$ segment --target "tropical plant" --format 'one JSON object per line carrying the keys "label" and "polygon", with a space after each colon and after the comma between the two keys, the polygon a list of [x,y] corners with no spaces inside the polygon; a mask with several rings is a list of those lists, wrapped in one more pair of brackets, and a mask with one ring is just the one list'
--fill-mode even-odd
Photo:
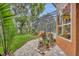
{"label": "tropical plant", "polygon": [[11,5],[2,3],[1,5],[0,3],[0,17],[2,29],[2,43],[3,47],[4,55],[8,55],[10,51],[10,48],[9,50],[12,40],[12,39],[15,33],[14,32],[15,30],[13,24],[12,18],[13,14],[11,13],[10,6]]}
{"label": "tropical plant", "polygon": [[[35,3],[32,3],[32,4],[23,4],[21,3],[21,4],[13,4],[15,10],[14,10],[17,18],[16,18],[16,21],[18,19],[18,22],[22,23],[20,24],[21,26],[20,26],[20,32],[22,32],[22,28],[23,27],[26,20],[27,26],[28,28],[26,30],[28,30],[29,33],[32,32],[33,27],[32,27],[32,24],[35,20],[37,20],[38,17],[39,17],[40,13],[42,13],[44,9],[44,6],[45,4],[37,3],[35,4]],[[24,19],[24,16],[26,16],[26,18]],[[29,10],[31,11],[29,12]],[[31,14],[31,15],[28,15]],[[20,15],[18,16],[18,15]],[[29,6],[29,7],[28,6]],[[28,8],[27,7],[28,7]]]}
{"label": "tropical plant", "polygon": [[[15,3],[15,4],[11,4],[12,7],[12,9],[15,15],[15,19],[14,20],[15,20],[15,25],[17,29],[17,32],[19,32],[21,34],[23,33],[23,30],[22,30],[25,24],[25,22],[27,21],[27,17],[26,15],[28,11],[27,8],[25,8],[26,7],[26,4],[25,3],[17,3],[17,4]],[[18,25],[19,22],[19,25]],[[18,27],[19,26],[19,27]]]}
{"label": "tropical plant", "polygon": [[[31,4],[31,16],[30,20],[31,18],[30,22],[34,22],[34,21],[38,20],[39,16],[43,11],[44,9],[44,5],[46,5],[41,3],[37,3],[35,4]],[[31,26],[30,28],[32,28]]]}
{"label": "tropical plant", "polygon": [[47,47],[49,45],[49,41],[50,40],[46,39],[45,38],[44,43]]}
{"label": "tropical plant", "polygon": [[33,20],[35,20],[35,17],[37,19],[41,12],[42,13],[44,9],[44,5],[46,4],[39,3],[37,4],[31,4],[31,15]]}
{"label": "tropical plant", "polygon": [[19,22],[20,24],[19,26],[18,24],[20,31],[20,33],[23,33],[23,29],[22,31],[24,24],[25,26],[25,22],[28,22],[27,17],[28,16],[19,16],[21,17],[17,17],[15,18],[16,22]]}

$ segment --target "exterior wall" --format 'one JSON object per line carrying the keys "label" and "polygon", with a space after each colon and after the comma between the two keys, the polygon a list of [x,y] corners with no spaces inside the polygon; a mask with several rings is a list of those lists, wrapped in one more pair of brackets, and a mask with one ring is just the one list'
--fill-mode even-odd
{"label": "exterior wall", "polygon": [[[66,39],[62,37],[58,36],[56,38],[56,42],[59,47],[68,55],[75,55],[73,56],[78,55],[79,55],[79,4],[74,4],[76,3],[72,4],[71,5],[71,23],[72,21],[71,26],[71,41],[69,41]],[[58,33],[58,23],[56,23],[57,27],[56,25],[56,30]],[[57,19],[59,19],[58,17]],[[57,20],[57,22],[58,22],[58,21]]]}
{"label": "exterior wall", "polygon": [[76,55],[79,55],[79,3],[77,3],[76,6]]}
{"label": "exterior wall", "polygon": [[72,44],[73,43],[69,42],[63,38],[62,38],[58,36],[57,35],[56,41],[57,45],[68,55],[73,55],[74,54]]}

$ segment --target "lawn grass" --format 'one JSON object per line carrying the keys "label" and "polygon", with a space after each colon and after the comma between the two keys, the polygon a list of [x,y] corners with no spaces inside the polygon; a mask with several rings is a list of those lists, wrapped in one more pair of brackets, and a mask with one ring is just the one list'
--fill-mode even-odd
{"label": "lawn grass", "polygon": [[[28,34],[19,34],[15,36],[11,44],[10,51],[12,54],[14,52],[23,45],[28,41],[36,38],[38,36],[36,36],[32,34],[26,33]],[[0,48],[0,52],[1,54],[3,50],[1,46]]]}
{"label": "lawn grass", "polygon": [[0,54],[3,54],[3,47],[0,47]]}

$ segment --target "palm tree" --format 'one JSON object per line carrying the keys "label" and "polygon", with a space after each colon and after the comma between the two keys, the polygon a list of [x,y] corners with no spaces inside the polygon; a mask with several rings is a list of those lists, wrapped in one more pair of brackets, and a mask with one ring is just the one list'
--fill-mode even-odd
{"label": "palm tree", "polygon": [[[46,4],[39,3],[33,4],[35,3],[31,4],[31,8],[30,6],[31,10],[31,17],[29,21],[32,22],[36,21],[39,17],[39,15],[43,12],[44,8],[44,5]],[[32,28],[31,26],[30,29]]]}
{"label": "palm tree", "polygon": [[[16,3],[18,4],[12,4],[12,5],[14,8],[13,12],[14,10],[15,14],[16,27],[18,31],[20,30],[19,34],[20,32],[20,34],[23,33],[22,28],[23,30],[23,25],[24,27],[25,23],[29,22],[27,20],[30,18],[27,16],[28,10],[27,5],[28,5],[30,4],[20,3]],[[18,21],[20,23],[19,25],[19,29],[17,26]],[[27,29],[26,28],[26,30],[27,30]]]}
{"label": "palm tree", "polygon": [[19,28],[20,32],[21,35],[23,32],[23,27],[28,20],[26,19],[29,17],[25,16],[22,16],[14,18],[16,19],[16,22],[20,22]]}
{"label": "palm tree", "polygon": [[[21,21],[26,21],[26,23],[28,23],[27,27],[28,26],[28,29],[30,33],[32,29],[32,22],[35,21],[38,18],[39,15],[44,10],[44,4],[42,4],[40,3],[40,4],[38,3],[38,4],[14,4],[15,7],[18,7],[16,9],[19,13],[18,13],[20,15],[20,17],[16,17],[19,18],[19,20],[21,20]],[[28,18],[25,20],[21,18],[21,16],[26,16]],[[30,6],[29,9],[28,8],[24,8],[28,5]],[[30,14],[31,13],[31,15],[27,16],[27,14]],[[31,12],[28,12],[28,10],[31,10]],[[20,22],[20,23],[23,23],[23,22]],[[26,11],[23,11],[26,10]],[[27,13],[25,14],[25,13]],[[25,22],[24,23],[25,23]]]}
{"label": "palm tree", "polygon": [[13,14],[11,13],[10,6],[9,4],[2,4],[4,3],[0,4],[0,17],[2,29],[2,42],[4,54],[5,55],[9,54],[10,50],[10,47],[14,33],[14,28],[12,18]]}
{"label": "palm tree", "polygon": [[39,13],[42,13],[44,9],[44,5],[46,4],[38,3],[36,4],[31,4],[31,13],[32,19],[39,18],[37,17],[41,14]]}

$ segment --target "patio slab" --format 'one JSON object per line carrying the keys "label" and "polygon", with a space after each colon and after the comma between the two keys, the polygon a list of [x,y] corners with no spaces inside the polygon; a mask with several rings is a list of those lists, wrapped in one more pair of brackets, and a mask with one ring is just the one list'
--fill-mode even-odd
{"label": "patio slab", "polygon": [[[36,49],[38,46],[38,39],[34,40],[32,40],[28,42],[16,51],[14,53],[15,56],[43,56],[42,54],[39,53]],[[44,56],[61,56],[65,56],[65,54],[56,44],[53,48],[52,46],[48,52],[47,50],[47,52]]]}

